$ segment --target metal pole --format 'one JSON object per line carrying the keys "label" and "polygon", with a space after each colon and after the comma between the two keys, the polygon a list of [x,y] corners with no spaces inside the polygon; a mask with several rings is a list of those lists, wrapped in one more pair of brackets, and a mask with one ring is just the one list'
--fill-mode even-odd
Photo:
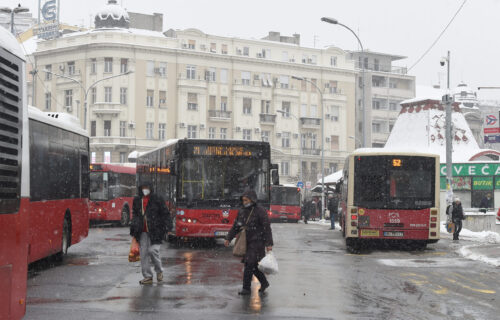
{"label": "metal pole", "polygon": [[11,13],[11,32],[14,36],[15,35],[14,28],[14,15],[15,13],[14,8],[12,8]]}
{"label": "metal pole", "polygon": [[358,38],[359,43],[360,43],[362,55],[362,123],[363,121],[362,130],[362,147],[366,147],[366,118],[365,97],[365,78],[364,57],[364,50],[362,45]]}
{"label": "metal pole", "polygon": [[448,51],[447,60],[447,85],[448,93],[446,99],[446,158],[446,162],[447,194],[447,205],[451,204],[453,200],[452,177],[452,101],[452,97],[449,92],[450,86],[450,51]]}
{"label": "metal pole", "polygon": [[324,144],[325,140],[324,133],[324,117],[323,100],[323,96],[321,90],[320,91],[318,87],[317,88],[320,94],[320,96],[321,102],[320,100],[321,108],[321,129],[322,135],[321,133],[322,138],[321,149],[321,166],[322,188],[322,192],[321,199],[322,203],[321,210],[321,219],[325,218],[324,217],[325,205],[325,198],[324,177]]}

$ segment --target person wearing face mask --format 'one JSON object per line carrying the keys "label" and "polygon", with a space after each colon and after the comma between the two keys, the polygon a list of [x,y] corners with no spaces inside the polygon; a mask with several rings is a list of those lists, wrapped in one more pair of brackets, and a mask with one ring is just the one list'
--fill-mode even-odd
{"label": "person wearing face mask", "polygon": [[481,208],[486,208],[486,209],[494,207],[493,206],[492,202],[492,197],[491,193],[489,193],[481,200],[480,207]]}
{"label": "person wearing face mask", "polygon": [[140,253],[142,274],[144,278],[139,284],[145,285],[153,283],[153,279],[152,264],[156,273],[158,282],[163,281],[163,269],[161,264],[160,251],[160,245],[165,237],[165,233],[171,234],[172,224],[169,211],[163,198],[153,192],[151,183],[147,182],[143,182],[138,189],[138,194],[133,201],[133,215],[130,227],[130,235],[136,238],[140,245]]}
{"label": "person wearing face mask", "polygon": [[242,295],[250,295],[251,281],[254,274],[261,284],[259,293],[263,293],[269,287],[269,283],[263,273],[258,270],[258,262],[265,257],[266,251],[271,251],[273,244],[272,232],[268,215],[266,210],[257,204],[257,196],[254,190],[249,190],[244,192],[240,198],[243,208],[239,211],[234,223],[225,240],[225,247],[229,246],[230,242],[239,232],[243,226],[246,226],[246,233],[247,247],[246,254],[242,260],[244,264],[243,283],[243,287],[239,294]]}

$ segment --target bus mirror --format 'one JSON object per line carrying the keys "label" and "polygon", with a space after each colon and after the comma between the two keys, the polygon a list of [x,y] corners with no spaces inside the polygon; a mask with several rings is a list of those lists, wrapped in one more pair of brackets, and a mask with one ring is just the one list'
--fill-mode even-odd
{"label": "bus mirror", "polygon": [[277,169],[273,169],[272,171],[271,169],[272,183],[274,185],[279,185],[279,176],[278,171]]}

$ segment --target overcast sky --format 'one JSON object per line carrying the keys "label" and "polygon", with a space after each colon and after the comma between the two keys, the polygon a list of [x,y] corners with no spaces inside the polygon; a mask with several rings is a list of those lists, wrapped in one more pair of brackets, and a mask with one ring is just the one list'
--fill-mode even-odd
{"label": "overcast sky", "polygon": [[[209,34],[250,38],[262,38],[270,31],[278,31],[285,35],[300,33],[302,45],[321,48],[332,44],[346,50],[359,49],[356,40],[346,29],[320,22],[322,16],[333,17],[357,31],[365,48],[374,51],[402,55],[409,58],[393,63],[400,66],[411,66],[433,42],[463,2],[463,0],[322,0],[249,0],[245,1],[235,0],[119,0],[129,11],[145,13],[164,13],[164,29],[197,28]],[[416,77],[417,84],[430,85],[439,83],[446,87],[446,68],[439,65],[440,58],[446,55],[447,50],[451,50],[451,87],[463,81],[472,87],[485,86],[500,86],[500,46],[498,33],[500,29],[500,0],[468,0],[463,8],[441,39],[417,66],[409,72]],[[61,22],[88,26],[94,13],[105,4],[107,0],[61,0]],[[2,5],[13,6],[19,3],[37,12],[38,0],[2,0]],[[480,98],[500,100],[500,90],[481,91],[479,93]]]}

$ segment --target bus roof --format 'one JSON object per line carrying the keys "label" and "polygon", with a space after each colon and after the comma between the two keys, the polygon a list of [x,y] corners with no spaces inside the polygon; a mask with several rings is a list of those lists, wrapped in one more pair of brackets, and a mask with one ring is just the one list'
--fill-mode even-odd
{"label": "bus roof", "polygon": [[136,167],[135,165],[123,164],[94,163],[90,165],[91,172],[102,171],[108,171],[120,173],[132,174],[136,174]]}
{"label": "bus roof", "polygon": [[5,49],[7,51],[18,57],[24,61],[26,60],[23,52],[19,43],[13,35],[6,29],[2,27],[0,27],[0,47]]}
{"label": "bus roof", "polygon": [[365,156],[386,155],[390,155],[413,156],[421,156],[426,157],[439,158],[439,154],[419,152],[420,151],[409,149],[400,149],[378,148],[362,148],[354,150],[351,154],[353,156]]}
{"label": "bus roof", "polygon": [[68,114],[62,113],[57,113],[43,112],[37,108],[30,105],[28,109],[28,114],[29,118],[35,120],[75,133],[83,136],[88,137],[88,132],[82,129],[77,118]]}

